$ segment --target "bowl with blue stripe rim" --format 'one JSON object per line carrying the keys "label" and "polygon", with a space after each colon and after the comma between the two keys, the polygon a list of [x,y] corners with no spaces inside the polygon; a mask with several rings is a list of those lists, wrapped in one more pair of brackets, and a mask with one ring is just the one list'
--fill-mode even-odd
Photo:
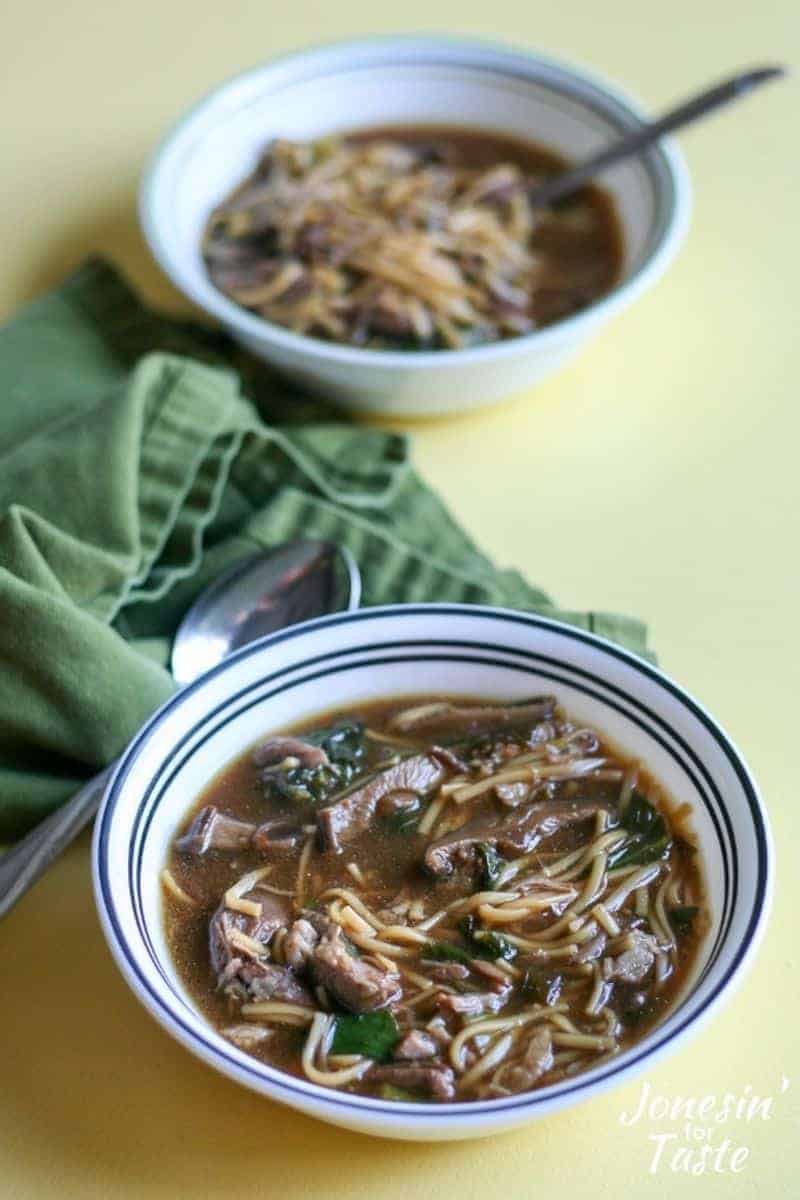
{"label": "bowl with blue stripe rim", "polygon": [[[730,995],[751,962],[768,916],[772,885],[772,853],[768,825],[757,787],[739,751],[712,716],[677,684],[642,659],[593,634],[534,615],[487,607],[431,604],[373,608],[308,622],[248,645],[165,703],[130,744],[109,784],[95,827],[93,858],[95,897],[104,932],[121,972],[143,1005],[175,1039],[215,1069],[266,1097],[335,1124],[374,1135],[431,1140],[480,1136],[510,1129],[630,1080],[701,1029]],[[218,771],[264,734],[339,706],[344,708],[397,695],[424,693],[516,698],[551,692],[574,719],[597,727],[620,751],[641,760],[673,799],[690,806],[690,825],[703,866],[711,924],[690,976],[666,1017],[636,1044],[590,1070],[534,1092],[490,1100],[445,1104],[395,1102],[331,1090],[289,1075],[248,1056],[219,1034],[197,1008],[172,963],[165,935],[160,877],[170,844],[191,805]]]}

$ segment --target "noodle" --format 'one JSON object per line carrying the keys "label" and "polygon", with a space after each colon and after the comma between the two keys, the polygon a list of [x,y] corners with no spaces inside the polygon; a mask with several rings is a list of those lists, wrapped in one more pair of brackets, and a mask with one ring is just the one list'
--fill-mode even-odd
{"label": "noodle", "polygon": [[324,1086],[339,1087],[360,1079],[372,1065],[372,1060],[361,1058],[356,1064],[332,1071],[318,1068],[314,1061],[320,1050],[325,1053],[324,1046],[325,1040],[332,1034],[334,1018],[328,1014],[314,1013],[311,1028],[304,1044],[301,1059],[304,1072],[309,1079]]}
{"label": "noodle", "polygon": [[181,888],[168,868],[164,868],[161,873],[161,880],[166,890],[173,896],[183,904],[194,906],[196,903],[192,897]]}
{"label": "noodle", "polygon": [[[486,733],[477,725],[461,740],[422,728],[431,721],[453,718],[452,702],[415,706],[395,719],[412,723],[408,744],[388,757],[382,732],[395,703],[302,735],[276,735],[258,748],[269,769],[256,773],[266,812],[255,807],[243,768],[199,809],[161,877],[170,945],[187,947],[181,973],[203,973],[212,993],[212,1018],[243,1051],[323,1086],[362,1094],[458,1101],[514,1094],[590,1068],[634,1044],[663,1015],[680,991],[698,936],[708,928],[701,875],[656,785],[645,771],[609,752],[594,731],[569,724],[546,699],[523,702],[534,725]],[[416,826],[392,818],[410,807],[411,792]],[[493,795],[502,782],[523,785]],[[620,818],[619,799],[634,807]]]}
{"label": "noodle", "polygon": [[463,1075],[460,1081],[460,1089],[466,1090],[496,1067],[507,1055],[514,1041],[513,1033],[508,1033],[495,1042],[494,1046]]}

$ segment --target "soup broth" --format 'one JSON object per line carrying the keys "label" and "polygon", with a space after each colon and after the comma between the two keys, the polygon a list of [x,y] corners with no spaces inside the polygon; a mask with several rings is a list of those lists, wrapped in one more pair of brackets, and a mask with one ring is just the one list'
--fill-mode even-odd
{"label": "soup broth", "polygon": [[256,1058],[312,1082],[391,1099],[436,1101],[489,1099],[545,1086],[595,1065],[635,1042],[664,1017],[687,979],[708,921],[699,862],[686,819],[644,767],[619,755],[597,731],[575,725],[548,696],[514,704],[423,696],[382,701],[330,713],[283,735],[272,735],[220,772],[196,803],[164,869],[165,916],[169,945],[181,977],[199,1008],[224,1035]]}
{"label": "soup broth", "polygon": [[297,332],[373,349],[453,349],[527,333],[581,310],[615,286],[622,258],[620,227],[610,192],[592,184],[554,206],[533,209],[527,201],[531,190],[568,164],[550,150],[497,133],[447,126],[387,127],[309,143],[272,142],[254,173],[212,213],[205,232],[203,252],[211,280],[232,299],[260,315]]}

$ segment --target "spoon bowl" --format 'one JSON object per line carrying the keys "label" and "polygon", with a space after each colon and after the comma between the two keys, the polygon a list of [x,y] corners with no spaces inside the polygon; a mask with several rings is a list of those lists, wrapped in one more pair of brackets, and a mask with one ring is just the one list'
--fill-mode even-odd
{"label": "spoon bowl", "polygon": [[[279,629],[334,612],[358,608],[361,590],[359,568],[347,548],[319,540],[296,540],[236,564],[205,590],[184,616],[173,644],[172,665],[175,679],[182,687],[209,671],[234,650]],[[113,763],[86,783],[79,791],[0,858],[0,918],[7,913],[63,849],[69,845],[94,816],[117,764]]]}
{"label": "spoon bowl", "polygon": [[299,540],[281,545],[265,554],[259,554],[234,565],[203,592],[186,614],[173,641],[171,668],[175,681],[184,686],[214,666],[231,652],[269,633],[325,614],[357,608],[360,600],[360,576],[357,564],[347,548],[322,540]]}

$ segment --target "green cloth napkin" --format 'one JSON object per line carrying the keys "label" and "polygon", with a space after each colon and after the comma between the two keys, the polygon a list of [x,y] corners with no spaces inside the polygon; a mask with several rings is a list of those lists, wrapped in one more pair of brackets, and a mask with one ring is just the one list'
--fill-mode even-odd
{"label": "green cloth napkin", "polygon": [[175,687],[167,669],[170,640],[189,602],[220,570],[246,555],[299,535],[329,538],[349,545],[363,571],[363,604],[426,600],[488,603],[538,611],[589,628],[646,655],[646,632],[640,622],[619,616],[563,612],[514,570],[496,570],[412,468],[407,438],[338,421],[322,406],[293,395],[221,334],[152,313],[105,262],[91,261],[60,288],[29,307],[0,333],[0,839],[14,839],[69,796],[83,780],[119,754],[140,725]]}

